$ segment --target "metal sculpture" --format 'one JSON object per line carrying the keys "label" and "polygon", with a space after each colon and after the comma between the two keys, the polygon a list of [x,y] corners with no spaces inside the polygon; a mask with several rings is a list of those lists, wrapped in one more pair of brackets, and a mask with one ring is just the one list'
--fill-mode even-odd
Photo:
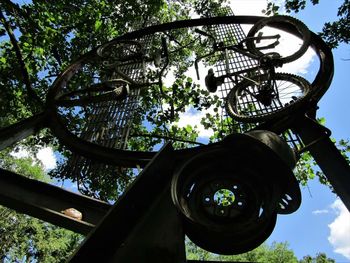
{"label": "metal sculpture", "polygon": [[[71,262],[97,261],[140,262],[184,262],[183,231],[199,245],[211,251],[228,254],[245,252],[257,246],[269,236],[274,227],[277,213],[293,213],[300,205],[300,191],[292,170],[295,163],[294,153],[279,136],[292,131],[302,138],[304,150],[310,151],[347,207],[350,208],[350,190],[345,186],[350,184],[350,168],[329,139],[329,132],[312,119],[315,114],[317,102],[329,87],[333,74],[333,61],[331,51],[318,36],[310,32],[298,21],[285,17],[268,18],[241,16],[224,16],[173,22],[142,29],[117,38],[87,53],[66,69],[55,81],[48,95],[46,111],[0,131],[2,149],[44,127],[49,127],[65,146],[80,157],[70,162],[86,168],[86,159],[101,162],[103,167],[145,167],[133,184],[95,227],[96,220],[102,212],[97,209],[99,202],[92,200],[89,205],[83,205],[78,197],[60,191],[61,196],[70,197],[82,213],[82,221],[78,223],[61,225],[86,234],[89,229],[93,229],[78,251],[71,258]],[[134,120],[138,119],[139,94],[144,90],[158,88],[162,97],[162,78],[171,56],[180,49],[168,49],[172,30],[187,29],[206,38],[221,37],[214,45],[215,50],[224,54],[224,59],[215,59],[216,72],[210,70],[206,80],[208,88],[213,91],[219,86],[225,100],[229,115],[237,121],[245,133],[228,135],[223,141],[209,145],[175,150],[168,143],[159,153],[134,151],[127,146],[128,136]],[[291,56],[281,56],[275,52],[265,54],[255,42],[266,38],[257,32],[266,25],[286,31],[302,39],[302,48]],[[274,72],[274,68],[301,56],[309,45],[316,51],[320,61],[319,73],[311,84],[299,77]],[[69,210],[68,205],[51,195],[49,186],[40,186],[47,189],[43,195],[50,196],[50,201],[44,204],[55,208],[51,210],[32,209],[34,215],[55,223],[59,222],[57,212]],[[2,203],[31,213],[31,209],[25,209],[28,202],[3,189]],[[286,81],[296,86],[301,92],[287,100],[282,99],[282,93],[275,84],[280,81]],[[237,33],[234,44],[226,42],[232,35],[221,28],[226,27],[240,31],[239,24],[254,24],[247,38]],[[173,239],[162,242],[162,234],[168,229],[172,229]],[[64,119],[68,112],[75,115],[75,119],[81,122],[77,130],[72,119]],[[6,179],[7,187],[16,187],[17,182]],[[32,199],[37,200],[36,193],[28,191],[27,195],[33,195]],[[326,159],[320,154],[325,148],[328,153]],[[265,164],[270,160],[274,165],[271,170]],[[70,90],[78,82],[79,90]],[[276,42],[278,36],[268,37]],[[89,168],[91,174],[98,168]],[[109,206],[105,203],[102,210],[106,210]],[[34,205],[38,207],[43,205],[39,202]],[[247,49],[243,53],[241,44]],[[68,216],[59,214],[69,221]],[[249,64],[242,61],[243,56]],[[205,55],[198,58],[210,57]]]}
{"label": "metal sculpture", "polygon": [[[92,147],[90,151],[87,150],[86,144],[82,145],[81,140],[75,136],[68,136],[73,134],[69,133],[62,123],[58,114],[52,111],[52,119],[55,124],[52,127],[57,135],[68,145],[83,155],[92,157],[109,162],[127,166],[133,166],[131,163],[139,162],[140,165],[144,165],[155,154],[153,153],[124,151],[120,151],[116,149],[112,149],[98,145],[89,145],[89,148]],[[209,19],[193,20],[190,22],[181,21],[175,22],[169,25],[160,25],[148,28],[147,30],[142,30],[124,35],[113,42],[123,41],[127,39],[132,39],[143,36],[147,34],[155,34],[156,32],[160,32],[170,30],[174,28],[181,28],[190,25],[193,27],[202,25],[206,25],[210,22],[214,24],[219,24],[226,23],[227,18],[223,17],[218,17]],[[61,77],[54,84],[48,97],[49,104],[55,104],[54,97],[57,92],[63,88],[75,72],[84,65],[89,58],[89,61],[96,51],[94,50],[70,66]],[[237,23],[244,23],[245,17],[234,17],[237,19]],[[287,31],[290,25],[287,23],[281,25],[284,26]],[[315,89],[312,89],[313,93],[317,93],[319,88]],[[111,156],[113,151],[113,157]]]}

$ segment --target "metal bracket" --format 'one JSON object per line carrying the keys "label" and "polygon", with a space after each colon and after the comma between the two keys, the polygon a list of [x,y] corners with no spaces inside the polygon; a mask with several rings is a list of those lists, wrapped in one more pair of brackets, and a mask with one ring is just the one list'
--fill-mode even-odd
{"label": "metal bracket", "polygon": [[[0,204],[46,221],[82,234],[88,234],[103,217],[107,213],[111,206],[107,203],[88,197],[70,192],[58,187],[42,182],[24,177],[18,174],[0,168]],[[68,208],[74,208],[82,213],[83,217],[82,220],[77,220],[65,215],[61,211]]]}

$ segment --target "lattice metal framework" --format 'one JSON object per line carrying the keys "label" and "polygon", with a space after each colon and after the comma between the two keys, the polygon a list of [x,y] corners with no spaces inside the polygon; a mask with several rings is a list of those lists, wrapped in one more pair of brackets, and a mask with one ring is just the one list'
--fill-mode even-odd
{"label": "lattice metal framework", "polygon": [[[86,121],[79,137],[86,140],[108,148],[127,149],[128,145],[127,143],[134,116],[139,106],[140,88],[136,89],[132,89],[125,99],[121,100],[112,100],[95,103],[92,107],[92,111],[86,114]],[[84,178],[99,180],[100,173],[104,177],[120,175],[125,171],[121,168],[113,165],[109,165],[86,158],[73,152],[71,157],[66,163],[62,171],[62,177],[72,177],[72,173],[77,179],[79,190],[86,194],[90,194],[84,187]],[[134,60],[133,63],[125,63],[115,66],[116,70],[112,71],[109,79],[120,78],[117,71],[127,76],[134,81],[138,83],[145,83],[145,65],[142,61],[136,64]],[[153,37],[147,36],[137,41],[145,51],[150,47]],[[127,50],[123,52],[133,52],[133,50]],[[94,197],[102,198],[99,195]]]}
{"label": "lattice metal framework", "polygon": [[[218,57],[214,66],[215,76],[221,76],[230,73],[237,73],[241,75],[264,73],[263,71],[259,72],[253,72],[250,70],[258,65],[258,61],[242,54],[231,50],[227,50],[228,58],[227,60]],[[246,39],[246,35],[240,24],[220,24],[216,25],[213,25],[208,28],[213,36],[215,37],[218,43],[223,42],[225,46],[234,45]],[[222,101],[225,103],[226,98],[231,89],[244,79],[239,76],[232,78],[226,78],[224,83],[218,87]],[[298,136],[289,130],[281,136],[294,148],[298,148],[302,143]],[[228,128],[232,131],[237,131],[237,129],[242,133],[254,128],[257,124],[243,123],[235,122]],[[247,95],[246,100],[240,103],[253,104],[263,112],[273,110],[273,108],[280,108],[282,105],[271,105],[271,108],[261,107],[252,96]],[[219,13],[212,14],[212,16],[233,16],[234,14],[230,7],[219,9]],[[223,104],[222,110],[222,114],[225,119],[229,117]]]}
{"label": "lattice metal framework", "polygon": [[[228,60],[218,58],[214,66],[215,75],[218,76],[224,75],[228,73],[227,70],[231,73],[250,71],[250,69],[257,66],[258,62],[242,54],[235,52],[231,50],[228,50]],[[212,35],[216,38],[218,43],[222,41],[225,45],[233,45],[238,43],[246,38],[246,36],[242,28],[239,24],[221,24],[217,25],[213,25],[208,28]],[[224,103],[229,92],[235,85],[243,79],[240,77],[236,77],[230,79],[226,78],[224,83],[220,86],[218,88],[219,93],[221,98]],[[226,16],[228,15],[233,16],[234,14],[230,7],[220,9],[218,13],[211,14],[212,17],[217,16]],[[234,123],[233,127],[228,127],[232,130],[236,130],[237,128],[242,132],[246,131],[252,128],[253,126],[249,124],[241,125],[238,123]],[[222,114],[225,119],[229,117],[223,104],[222,110]]]}

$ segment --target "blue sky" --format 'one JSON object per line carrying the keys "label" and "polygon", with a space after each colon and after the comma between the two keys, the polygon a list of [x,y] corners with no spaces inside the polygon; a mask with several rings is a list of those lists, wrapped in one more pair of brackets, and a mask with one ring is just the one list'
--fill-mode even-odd
{"label": "blue sky", "polygon": [[[309,183],[308,187],[302,188],[302,194],[303,198],[301,207],[298,211],[291,215],[279,216],[276,227],[268,242],[279,241],[283,242],[287,240],[299,259],[306,254],[314,255],[318,252],[324,252],[330,257],[336,259],[336,262],[350,262],[350,227],[346,231],[345,227],[346,223],[350,222],[350,216],[348,212],[343,209],[336,197],[328,188],[318,183],[317,179]],[[343,138],[350,139],[350,123],[346,118],[349,112],[349,109],[347,104],[350,93],[349,89],[346,85],[349,80],[348,75],[348,70],[350,61],[341,60],[350,58],[350,46],[346,45],[340,45],[340,47],[333,51],[335,64],[335,75],[331,86],[329,90],[321,100],[319,104],[318,117],[326,117],[326,126],[331,129],[333,137],[337,139]],[[337,11],[343,0],[321,0],[319,5],[315,6],[309,4],[306,9],[297,14],[291,14],[306,24],[312,31],[317,32],[321,31],[324,22],[335,20]],[[266,0],[231,0],[231,6],[236,15],[260,15],[262,10],[266,5]],[[305,56],[304,66],[299,71],[307,79],[312,80],[317,69],[317,59],[314,58],[312,64],[307,62],[313,55]],[[191,122],[192,116],[187,114],[183,119],[186,123]],[[52,153],[45,152],[46,157],[51,156],[51,166],[54,158]],[[329,238],[331,238],[335,246],[330,243]],[[342,253],[336,253],[335,250],[339,251]],[[199,120],[200,116],[195,116]],[[334,233],[331,234],[331,228]],[[292,68],[291,71],[296,70]]]}

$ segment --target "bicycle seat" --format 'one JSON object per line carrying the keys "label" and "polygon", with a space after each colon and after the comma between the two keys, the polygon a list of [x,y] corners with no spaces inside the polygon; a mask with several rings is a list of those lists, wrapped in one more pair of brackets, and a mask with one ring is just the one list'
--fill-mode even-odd
{"label": "bicycle seat", "polygon": [[219,86],[224,83],[223,82],[222,78],[218,77],[215,77],[214,72],[212,68],[210,68],[206,77],[205,78],[205,84],[209,92],[213,93],[216,92],[218,86]]}

